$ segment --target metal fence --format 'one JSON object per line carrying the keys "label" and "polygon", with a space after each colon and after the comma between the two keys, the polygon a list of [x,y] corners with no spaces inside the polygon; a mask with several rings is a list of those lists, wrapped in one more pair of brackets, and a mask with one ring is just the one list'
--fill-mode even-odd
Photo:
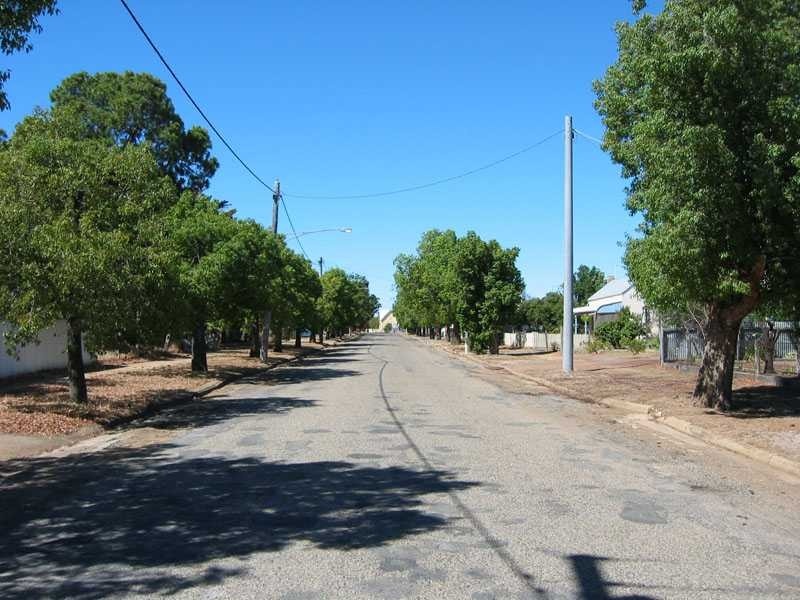
{"label": "metal fence", "polygon": [[[668,362],[689,361],[699,360],[702,356],[704,345],[704,340],[699,330],[685,329],[665,329],[662,335],[662,343],[664,347],[664,360]],[[736,360],[744,360],[754,355],[756,342],[762,334],[762,330],[757,323],[750,322],[742,325],[739,332],[737,347]],[[797,349],[791,340],[792,322],[776,322],[775,327],[779,332],[775,347],[775,359],[782,359],[789,358],[796,355]]]}

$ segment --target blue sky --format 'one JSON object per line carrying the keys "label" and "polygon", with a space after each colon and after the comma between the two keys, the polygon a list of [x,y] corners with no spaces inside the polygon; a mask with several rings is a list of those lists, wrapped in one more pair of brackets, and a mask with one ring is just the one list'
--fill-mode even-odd
{"label": "blue sky", "polygon": [[[556,2],[451,0],[392,3],[348,0],[344,2],[297,0],[290,2],[243,0],[237,2],[129,0],[130,5],[207,114],[254,170],[269,182],[279,176],[297,231],[350,226],[354,233],[322,233],[301,238],[310,258],[367,275],[386,312],[392,303],[392,259],[400,252],[412,252],[422,232],[431,228],[471,231],[521,249],[518,263],[531,296],[556,289],[562,279],[562,229],[563,135],[494,168],[451,183],[406,194],[360,200],[312,200],[293,198],[290,194],[347,195],[392,190],[458,174],[521,149],[562,128],[565,114],[573,114],[575,128],[601,138],[602,125],[594,110],[591,85],[616,58],[615,21],[631,18],[629,0]],[[149,71],[162,78],[186,125],[203,123],[166,72],[116,0],[61,1],[61,15],[43,20],[44,32],[33,38],[33,52],[3,59],[13,72],[7,87],[13,109],[0,114],[0,127],[9,130],[36,106],[47,106],[49,91],[66,76],[77,71]],[[575,144],[575,264],[594,264],[608,273],[623,277],[621,242],[636,226],[624,207],[624,184],[617,166],[594,144],[579,137]],[[215,139],[215,153],[222,163],[209,192],[230,201],[242,216],[270,223],[271,198]],[[290,233],[283,212],[279,231]]]}

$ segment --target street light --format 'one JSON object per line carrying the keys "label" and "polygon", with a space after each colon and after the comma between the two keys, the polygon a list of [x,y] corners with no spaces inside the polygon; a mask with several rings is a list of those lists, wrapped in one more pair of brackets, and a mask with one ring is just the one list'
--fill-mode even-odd
{"label": "street light", "polygon": [[333,232],[352,233],[352,227],[340,227],[338,228],[331,228],[309,231],[305,232],[301,232],[294,236],[288,237],[285,239],[291,240],[311,234],[326,232]]}

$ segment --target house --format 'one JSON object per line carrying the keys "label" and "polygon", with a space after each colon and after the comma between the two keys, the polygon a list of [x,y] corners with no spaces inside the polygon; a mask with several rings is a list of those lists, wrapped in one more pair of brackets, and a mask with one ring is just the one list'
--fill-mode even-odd
{"label": "house", "polygon": [[379,330],[384,331],[387,325],[391,325],[393,331],[398,328],[398,323],[396,319],[392,310],[390,310],[380,319]]}
{"label": "house", "polygon": [[602,323],[615,320],[623,308],[628,308],[632,313],[641,317],[643,322],[648,328],[653,329],[654,325],[651,313],[646,306],[633,285],[626,279],[609,278],[602,288],[589,297],[587,305],[575,308],[573,312],[576,317],[585,315],[590,317],[588,327],[593,330]]}

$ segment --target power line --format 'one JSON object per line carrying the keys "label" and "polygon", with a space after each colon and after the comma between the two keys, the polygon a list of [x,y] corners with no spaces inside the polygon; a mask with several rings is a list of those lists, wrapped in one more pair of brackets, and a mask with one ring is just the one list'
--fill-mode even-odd
{"label": "power line", "polygon": [[586,139],[595,143],[600,146],[604,145],[603,144],[602,140],[599,139],[589,135],[573,127],[573,131]]}
{"label": "power line", "polygon": [[269,190],[274,192],[273,188],[271,187],[254,172],[232,147],[211,121],[189,92],[153,41],[144,28],[125,0],[119,0],[152,49],[191,103],[223,144],[246,170],[262,185]]}
{"label": "power line", "polygon": [[[119,0],[148,43],[188,99],[215,134],[241,165],[263,186],[275,194],[274,189],[258,176],[233,148],[205,113],[184,85],[131,9],[125,0]],[[283,206],[284,210],[293,232],[296,236],[297,234],[287,207],[282,195],[281,194],[280,200]],[[311,260],[305,250],[301,242],[298,239],[298,244],[304,255],[308,260]]]}
{"label": "power line", "polygon": [[363,194],[326,196],[322,195],[290,194],[284,194],[287,196],[302,199],[339,200],[354,199],[362,199],[380,197],[420,190],[463,178],[468,176],[490,168],[512,159],[541,145],[565,131],[561,129],[520,150],[496,160],[465,172],[452,176],[432,181],[427,183],[389,191]]}
{"label": "power line", "polygon": [[303,254],[307,260],[311,261],[310,257],[306,252],[300,240],[289,213],[282,195],[281,193],[280,201],[282,205],[291,229],[300,248]]}

